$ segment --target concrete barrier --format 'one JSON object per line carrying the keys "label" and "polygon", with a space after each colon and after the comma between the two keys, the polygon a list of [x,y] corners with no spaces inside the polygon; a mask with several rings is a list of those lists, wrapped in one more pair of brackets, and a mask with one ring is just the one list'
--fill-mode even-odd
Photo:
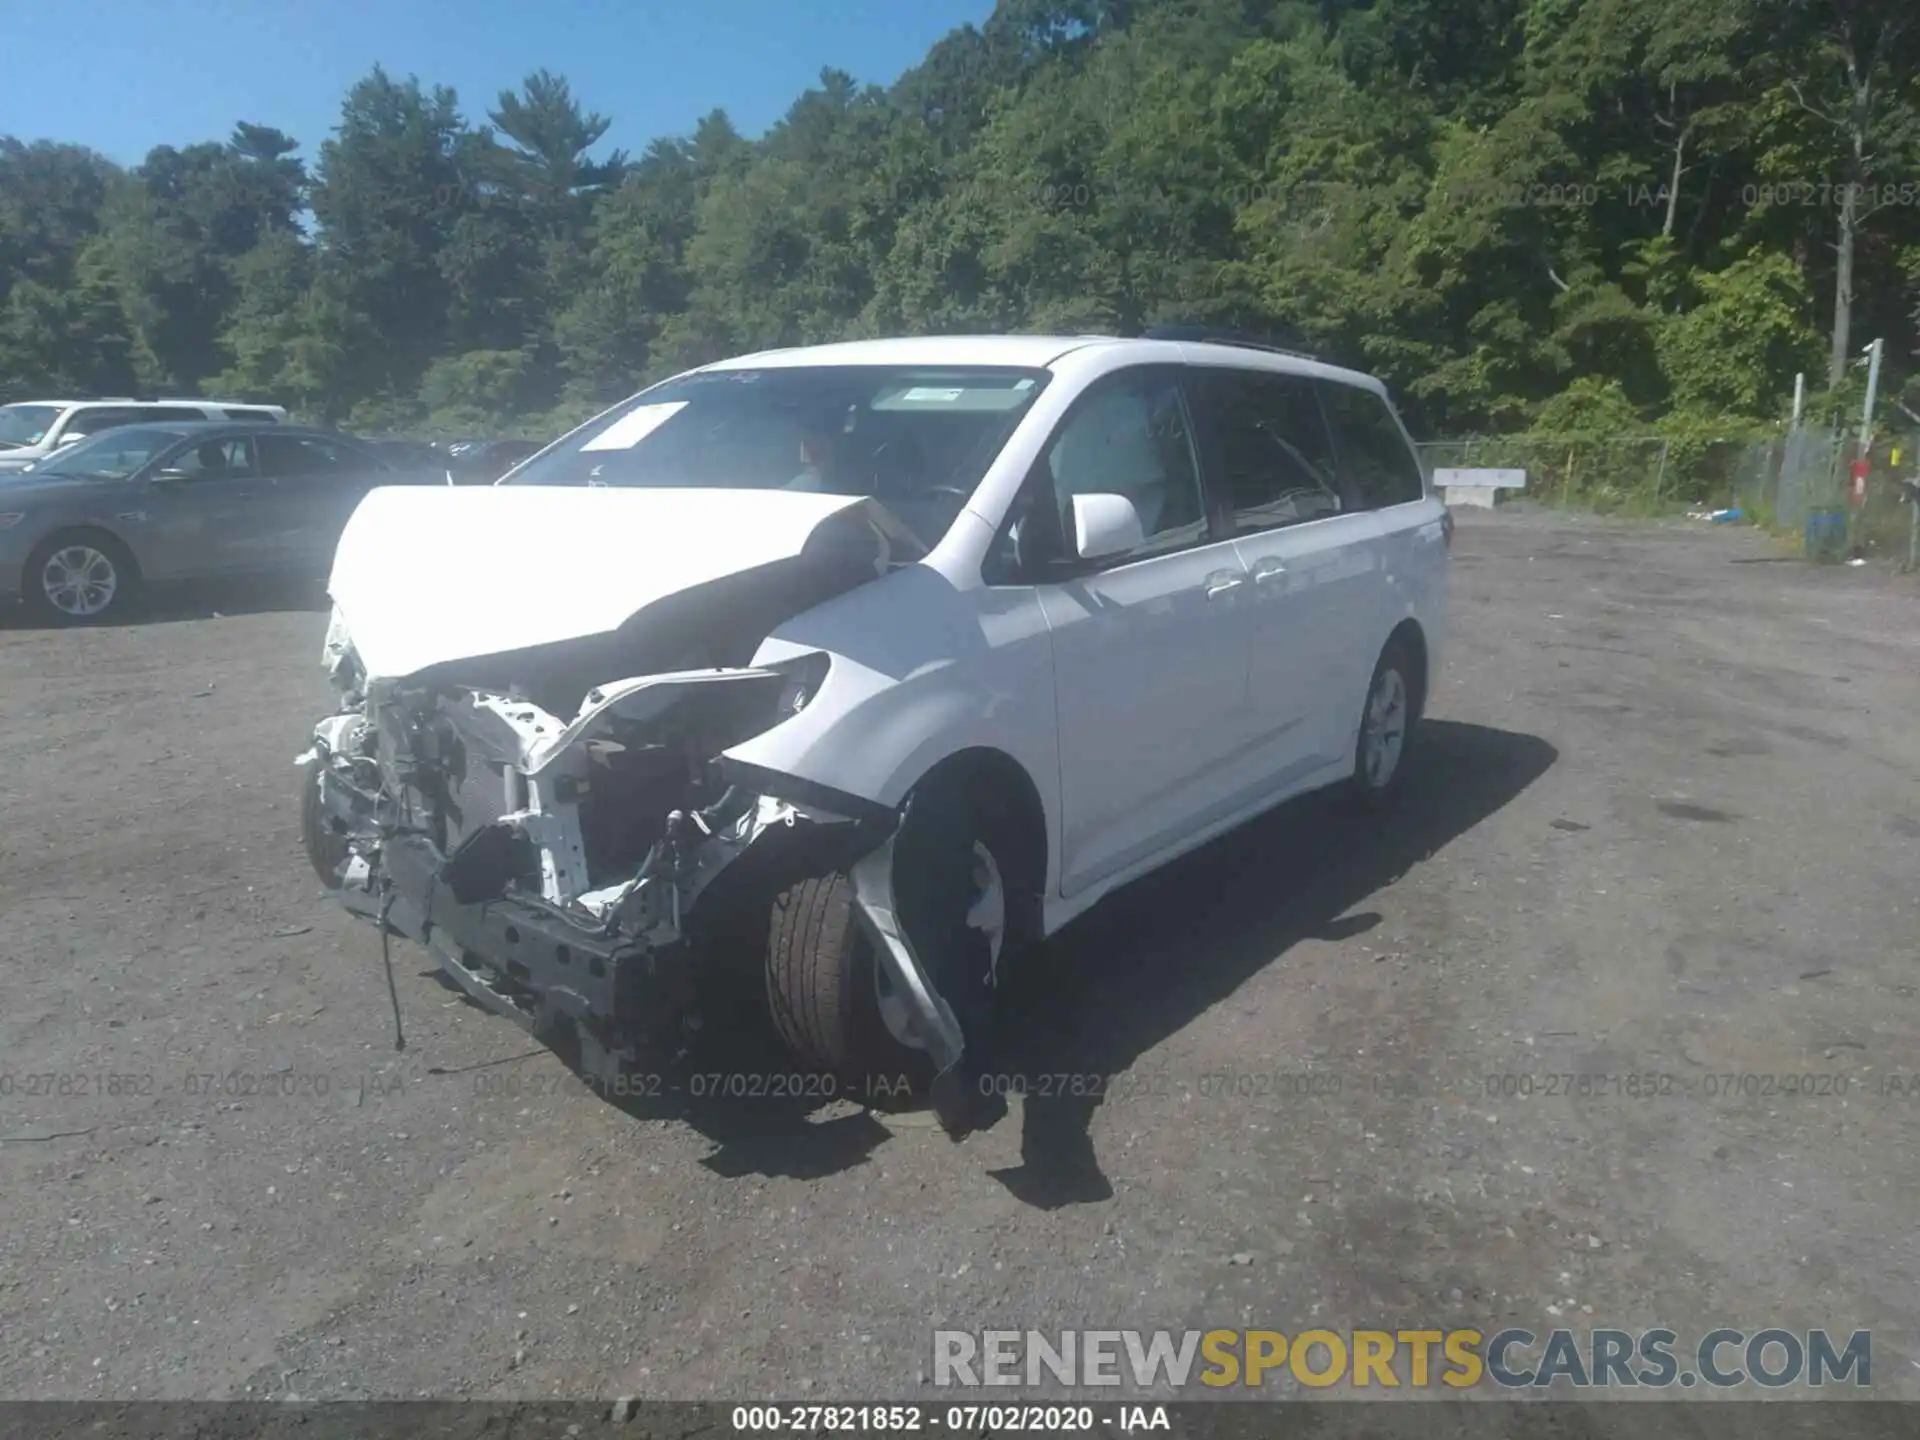
{"label": "concrete barrier", "polygon": [[1503,492],[1524,490],[1526,482],[1526,471],[1521,469],[1461,468],[1435,468],[1434,483],[1441,490],[1444,503],[1450,506],[1465,506],[1492,508],[1502,497]]}

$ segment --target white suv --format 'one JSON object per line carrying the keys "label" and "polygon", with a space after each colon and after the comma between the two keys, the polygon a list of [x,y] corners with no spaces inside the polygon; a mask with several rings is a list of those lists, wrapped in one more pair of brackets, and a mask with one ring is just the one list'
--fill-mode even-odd
{"label": "white suv", "polygon": [[932,1072],[935,1109],[955,1128],[989,1049],[996,987],[1012,958],[1114,889],[1295,794],[1338,782],[1381,804],[1404,778],[1441,650],[1451,526],[1379,381],[1286,351],[1202,338],[1018,337],[887,339],[750,355],[677,376],[594,418],[491,487],[376,489],[352,516],[336,553],[326,660],[342,700],[303,759],[305,842],[317,871],[353,908],[427,944],[451,978],[597,1075],[613,1075],[686,1023],[695,974],[723,940],[754,939],[779,1029],[811,1074]]}
{"label": "white suv", "polygon": [[109,428],[130,424],[212,420],[282,423],[287,419],[284,407],[217,400],[183,399],[149,400],[115,399],[90,401],[72,400],[27,401],[0,406],[0,473],[22,470],[69,444]]}

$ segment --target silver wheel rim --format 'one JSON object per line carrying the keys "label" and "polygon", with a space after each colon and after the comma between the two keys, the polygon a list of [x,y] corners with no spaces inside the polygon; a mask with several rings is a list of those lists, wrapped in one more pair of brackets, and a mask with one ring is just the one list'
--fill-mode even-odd
{"label": "silver wheel rim", "polygon": [[93,546],[82,544],[72,544],[61,548],[48,557],[41,574],[41,585],[48,602],[61,612],[79,619],[99,615],[110,606],[117,592],[117,569],[110,557]]}
{"label": "silver wheel rim", "polygon": [[1397,669],[1389,668],[1382,671],[1368,700],[1362,755],[1363,770],[1368,785],[1376,790],[1391,782],[1400,762],[1407,726],[1407,693],[1404,681]]}
{"label": "silver wheel rim", "polygon": [[[1007,901],[1004,881],[994,856],[984,844],[976,841],[973,846],[973,894],[965,917],[969,927],[984,932],[988,943],[988,985],[998,986],[998,967],[1006,932]],[[876,956],[874,979],[876,1001],[884,1024],[894,1039],[919,1049],[908,1001],[895,985],[886,961]]]}

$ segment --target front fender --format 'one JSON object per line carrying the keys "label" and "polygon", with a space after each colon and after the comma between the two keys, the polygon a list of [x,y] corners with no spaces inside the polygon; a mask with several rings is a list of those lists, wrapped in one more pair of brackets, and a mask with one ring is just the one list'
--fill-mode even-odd
{"label": "front fender", "polygon": [[943,760],[966,749],[1001,750],[1028,772],[1041,798],[1048,834],[1049,889],[1057,872],[1058,744],[1050,632],[1031,590],[958,589],[934,567],[917,563],[829,602],[778,628],[755,655],[754,665],[769,665],[809,652],[825,652],[831,660],[825,678],[804,709],[787,721],[725,752],[729,760],[790,776],[891,809],[900,805],[915,783]]}

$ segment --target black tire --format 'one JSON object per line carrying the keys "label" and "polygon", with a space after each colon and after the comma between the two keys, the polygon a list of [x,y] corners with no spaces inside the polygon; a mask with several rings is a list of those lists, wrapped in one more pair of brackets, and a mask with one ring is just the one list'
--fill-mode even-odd
{"label": "black tire", "polygon": [[[62,626],[98,624],[119,620],[135,608],[142,582],[137,564],[124,544],[102,530],[77,529],[56,533],[36,547],[28,559],[22,577],[23,599],[29,613],[38,623]],[[107,581],[111,590],[101,608],[82,613],[56,602],[49,592],[49,570],[56,558],[89,553],[97,559],[89,572]]]}
{"label": "black tire", "polygon": [[[799,1064],[833,1073],[862,1092],[859,1098],[900,1092],[902,1079],[917,1097],[933,1077],[931,1056],[897,1040],[882,1017],[878,995],[881,962],[856,913],[853,884],[843,872],[803,879],[775,897],[768,934],[766,977],[769,1003],[776,1028]],[[948,933],[963,919],[970,896],[959,893],[961,865],[971,868],[976,844],[989,853],[1006,900],[997,975],[1025,945],[1029,925],[1010,860],[1017,852],[1005,809],[957,782],[917,794],[896,842],[896,868],[916,881],[894,896],[902,922],[915,937]],[[915,948],[966,1031],[985,1044],[995,988],[982,977],[972,993],[916,939]]]}
{"label": "black tire", "polygon": [[856,917],[853,884],[844,873],[807,878],[781,893],[773,902],[766,960],[767,997],[775,1026],[796,1062],[807,1069],[829,1073],[858,1089],[895,1089],[892,1076],[904,1075],[912,1092],[923,1089],[931,1073],[928,1055],[896,1041],[881,1016],[876,992],[879,957]]}
{"label": "black tire", "polygon": [[321,800],[320,769],[323,760],[301,768],[300,791],[300,823],[303,848],[316,875],[329,891],[343,889],[351,853],[347,840],[333,829]]}
{"label": "black tire", "polygon": [[[1417,753],[1417,737],[1424,706],[1424,683],[1416,649],[1404,636],[1397,635],[1388,640],[1374,668],[1363,705],[1355,743],[1353,772],[1348,783],[1349,795],[1364,809],[1377,812],[1390,808],[1402,793],[1406,774]],[[1391,763],[1383,766],[1373,744],[1377,733],[1394,731],[1392,694],[1398,693],[1398,745],[1392,749]],[[1383,696],[1386,722],[1382,724]]]}

